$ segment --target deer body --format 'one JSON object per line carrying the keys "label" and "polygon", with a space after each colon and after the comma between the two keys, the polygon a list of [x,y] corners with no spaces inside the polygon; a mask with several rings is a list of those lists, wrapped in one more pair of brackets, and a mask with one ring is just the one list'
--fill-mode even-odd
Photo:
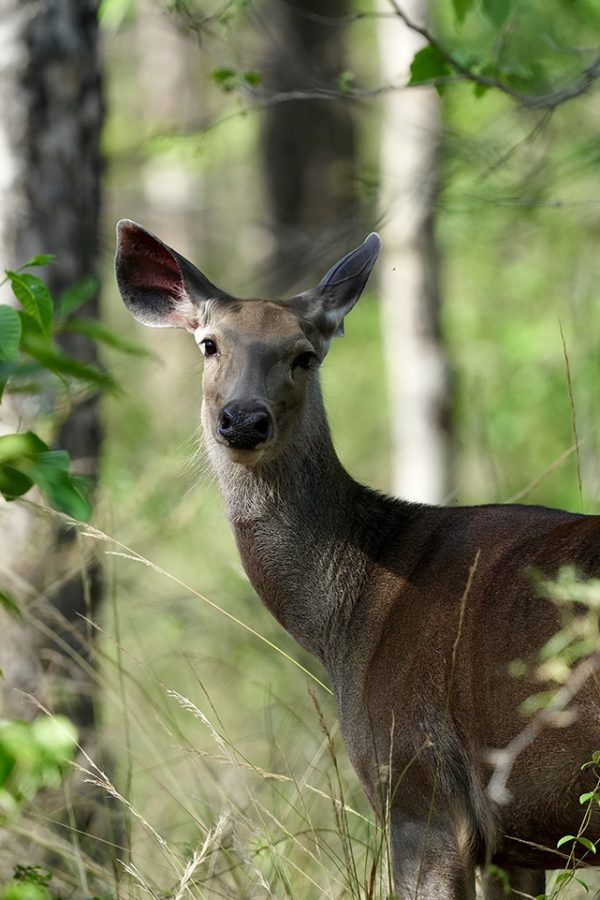
{"label": "deer body", "polygon": [[[559,628],[554,607],[531,590],[530,569],[552,578],[565,563],[574,563],[583,574],[600,573],[600,519],[545,508],[496,505],[466,508],[425,507],[384,497],[355,482],[343,468],[334,451],[322,403],[317,367],[367,279],[380,247],[374,236],[334,266],[316,289],[286,302],[237,301],[220,291],[182,257],[132,222],[121,224],[116,270],[121,291],[130,311],[145,324],[179,326],[193,332],[206,357],[202,421],[208,453],[223,493],[244,567],[256,591],[279,622],[323,663],[330,677],[347,750],[375,812],[389,821],[395,885],[401,900],[474,900],[476,867],[491,861],[508,871],[513,892],[543,893],[545,868],[559,867],[563,856],[554,850],[561,835],[577,832],[583,816],[578,795],[595,787],[593,775],[579,767],[600,747],[600,690],[594,682],[577,695],[578,716],[567,729],[546,729],[518,756],[509,780],[510,802],[495,804],[485,790],[490,777],[489,750],[506,746],[525,726],[517,707],[540,686],[508,676],[508,664],[515,659],[534,660],[537,649]],[[586,836],[600,838],[600,811],[594,810]],[[486,885],[486,900],[506,896],[497,884]]]}

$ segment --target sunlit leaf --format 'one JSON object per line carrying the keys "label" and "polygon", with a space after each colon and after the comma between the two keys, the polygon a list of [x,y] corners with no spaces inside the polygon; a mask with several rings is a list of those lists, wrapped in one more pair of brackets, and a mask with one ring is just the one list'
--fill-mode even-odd
{"label": "sunlit leaf", "polygon": [[556,847],[559,848],[567,843],[572,842],[577,840],[577,837],[574,835],[565,835],[557,841]]}
{"label": "sunlit leaf", "polygon": [[38,267],[46,265],[54,261],[55,257],[53,254],[39,254],[31,258],[18,269],[21,271],[24,269],[32,267]]}
{"label": "sunlit leaf", "polygon": [[13,308],[4,304],[0,304],[0,359],[5,360],[14,360],[18,353],[21,334],[21,320],[17,311]]}
{"label": "sunlit leaf", "polygon": [[21,458],[34,459],[42,452],[46,452],[49,448],[37,435],[32,432],[21,432],[0,436],[0,462],[5,461],[13,461]]}
{"label": "sunlit leaf", "polygon": [[452,72],[451,68],[446,60],[442,55],[435,47],[428,45],[417,52],[411,64],[408,85],[416,85],[434,80],[437,78],[446,76]]}
{"label": "sunlit leaf", "polygon": [[42,333],[47,336],[51,331],[53,315],[52,301],[47,286],[39,277],[24,273],[20,274],[9,270],[7,274],[14,294],[24,310],[31,319],[37,323]]}
{"label": "sunlit leaf", "polygon": [[589,839],[583,836],[579,836],[577,839],[578,843],[579,843],[592,853],[596,855],[596,847],[594,843]]}

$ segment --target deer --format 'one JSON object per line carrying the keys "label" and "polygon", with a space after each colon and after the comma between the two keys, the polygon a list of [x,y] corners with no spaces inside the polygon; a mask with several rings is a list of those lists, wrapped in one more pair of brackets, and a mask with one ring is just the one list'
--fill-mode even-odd
{"label": "deer", "polygon": [[[593,675],[576,694],[576,714],[564,728],[543,728],[513,761],[504,803],[489,796],[490,750],[505,747],[525,726],[518,707],[537,689],[532,676],[517,679],[508,672],[511,660],[530,660],[559,627],[556,607],[532,584],[532,571],[553,579],[567,562],[584,576],[600,572],[600,517],[531,505],[429,506],[385,496],[355,481],[338,460],[328,427],[318,369],[367,283],[382,244],[376,233],[333,265],[316,286],[285,300],[240,299],[218,288],[186,258],[136,223],[122,219],[117,226],[116,278],[123,301],[135,319],[147,326],[181,328],[192,334],[203,357],[201,424],[207,453],[220,487],[243,565],[256,592],[279,623],[323,664],[330,680],[345,747],[374,813],[387,824],[395,893],[402,900],[474,900],[477,871],[491,863],[505,871],[511,898],[544,894],[546,869],[560,868],[565,856],[556,846],[565,833],[576,834],[582,819],[580,793],[595,789],[595,775],[583,765],[600,746],[600,686]],[[483,877],[485,900],[506,898],[503,882]],[[600,811],[595,804],[585,835],[600,839]],[[582,848],[574,863],[588,865],[591,856]]]}

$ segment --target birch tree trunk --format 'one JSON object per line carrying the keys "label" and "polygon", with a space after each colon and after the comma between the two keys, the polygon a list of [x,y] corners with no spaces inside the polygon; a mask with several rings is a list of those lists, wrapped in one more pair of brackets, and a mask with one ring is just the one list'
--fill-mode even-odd
{"label": "birch tree trunk", "polygon": [[[97,271],[100,163],[99,138],[103,114],[98,49],[97,0],[0,0],[0,269],[16,268],[36,253],[55,253],[57,261],[42,273],[55,297]],[[26,611],[26,625],[17,624],[0,609],[0,665],[3,670],[2,715],[30,718],[38,712],[14,688],[34,693],[52,708],[68,714],[80,727],[83,741],[94,723],[94,689],[88,665],[92,651],[82,616],[94,615],[101,594],[97,565],[83,560],[72,529],[41,523],[27,507],[0,501],[0,583],[16,592]],[[91,394],[61,415],[56,442],[71,454],[75,470],[95,477],[101,438],[97,396]],[[53,397],[37,396],[10,406],[3,402],[1,427],[5,432],[31,426],[37,413],[52,414]],[[65,349],[87,362],[95,361],[95,349],[85,338],[73,334],[64,340]],[[88,316],[97,315],[97,300],[94,296],[81,311]]]}
{"label": "birch tree trunk", "polygon": [[[410,88],[387,92],[382,103],[380,199],[381,214],[384,221],[382,259],[379,267],[382,296],[383,329],[391,406],[393,460],[393,491],[406,499],[440,504],[447,496],[449,489],[449,383],[446,357],[440,331],[440,296],[438,276],[438,255],[435,237],[435,206],[439,175],[438,162],[441,137],[441,125],[438,96],[433,88]],[[399,85],[408,81],[410,65],[415,54],[424,44],[423,38],[408,29],[399,18],[382,17],[377,21],[383,83]],[[427,0],[404,0],[402,8],[411,20],[423,24],[427,15]],[[379,0],[379,11],[390,13],[393,7],[385,0]]]}

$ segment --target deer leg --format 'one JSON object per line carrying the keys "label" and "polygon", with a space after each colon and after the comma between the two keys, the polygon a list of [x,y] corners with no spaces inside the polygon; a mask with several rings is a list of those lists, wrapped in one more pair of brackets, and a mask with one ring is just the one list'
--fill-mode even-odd
{"label": "deer leg", "polygon": [[435,824],[398,819],[392,816],[390,840],[395,891],[402,900],[475,900],[475,869],[474,860],[459,849],[451,827],[441,827]]}
{"label": "deer leg", "polygon": [[487,875],[483,878],[483,900],[518,900],[518,898],[534,898],[545,894],[545,872],[541,870],[534,870],[512,865],[501,867],[506,874],[510,888],[509,894],[505,892],[505,880]]}

